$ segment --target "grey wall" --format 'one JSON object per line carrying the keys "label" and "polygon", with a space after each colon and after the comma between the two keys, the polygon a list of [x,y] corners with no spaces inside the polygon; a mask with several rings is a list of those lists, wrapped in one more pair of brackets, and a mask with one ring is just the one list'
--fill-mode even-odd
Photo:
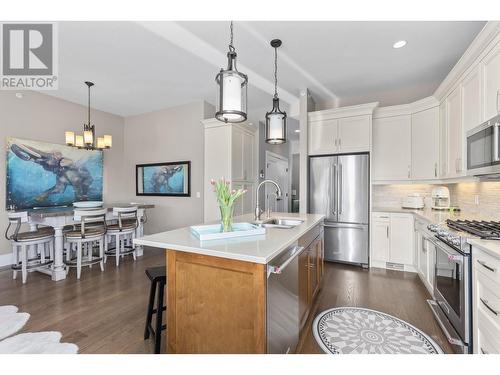
{"label": "grey wall", "polygon": [[[68,130],[82,131],[83,124],[87,119],[87,108],[83,106],[32,91],[25,91],[23,99],[17,99],[14,91],[0,91],[0,138],[4,143],[3,150],[0,154],[0,174],[2,181],[0,185],[0,229],[2,233],[0,240],[0,254],[11,252],[9,241],[4,238],[3,233],[8,223],[6,218],[5,201],[6,194],[5,171],[5,150],[6,138],[14,137],[60,144],[65,144],[64,132]],[[124,145],[123,138],[123,117],[95,110],[91,110],[92,122],[95,123],[98,135],[109,134],[113,135],[113,148],[104,152],[104,199],[109,202],[122,200],[126,198],[121,188],[122,184],[123,150]]]}
{"label": "grey wall", "polygon": [[[154,203],[156,207],[148,212],[149,223],[146,229],[147,233],[152,233],[203,222],[203,184],[208,182],[203,182],[204,131],[200,121],[205,118],[213,117],[214,113],[213,106],[202,101],[145,114],[125,118],[125,133],[124,142],[125,152],[123,160],[124,168],[124,184],[123,188],[128,196],[133,197],[134,201]],[[135,165],[146,163],[183,161],[191,160],[191,197],[165,197],[135,196]]]}

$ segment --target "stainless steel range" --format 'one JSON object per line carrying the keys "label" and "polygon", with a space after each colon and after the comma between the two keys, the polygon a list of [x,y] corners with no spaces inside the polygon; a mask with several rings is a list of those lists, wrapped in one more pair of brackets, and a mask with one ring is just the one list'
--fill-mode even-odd
{"label": "stainless steel range", "polygon": [[435,233],[436,257],[434,295],[435,300],[428,300],[429,304],[437,320],[455,351],[461,353],[472,353],[472,311],[471,307],[472,295],[472,275],[470,254],[471,248],[467,241],[472,238],[500,240],[500,222],[494,222],[467,220],[447,220],[446,225],[429,225],[428,229]]}

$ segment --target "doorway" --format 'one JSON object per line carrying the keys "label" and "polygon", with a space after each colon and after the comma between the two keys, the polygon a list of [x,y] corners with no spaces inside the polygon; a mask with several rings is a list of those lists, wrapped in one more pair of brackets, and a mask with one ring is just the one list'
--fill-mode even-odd
{"label": "doorway", "polygon": [[290,212],[290,196],[289,191],[290,181],[289,160],[285,157],[266,150],[266,162],[265,177],[278,183],[282,191],[282,199],[278,200],[277,199],[274,186],[266,183],[265,190],[265,208],[270,207],[273,212]]}

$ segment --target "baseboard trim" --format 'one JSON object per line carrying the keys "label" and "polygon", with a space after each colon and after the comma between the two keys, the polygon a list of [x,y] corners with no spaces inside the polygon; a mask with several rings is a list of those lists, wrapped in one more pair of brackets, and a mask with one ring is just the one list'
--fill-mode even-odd
{"label": "baseboard trim", "polygon": [[7,253],[5,254],[0,254],[0,270],[8,268],[12,265],[12,255],[11,253]]}

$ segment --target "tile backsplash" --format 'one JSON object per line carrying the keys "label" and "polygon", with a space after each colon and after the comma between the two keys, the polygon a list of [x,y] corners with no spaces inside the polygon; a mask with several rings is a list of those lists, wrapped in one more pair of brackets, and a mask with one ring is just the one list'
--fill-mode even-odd
{"label": "tile backsplash", "polygon": [[[442,186],[448,187],[450,191],[451,204],[459,207],[465,212],[470,212],[475,214],[479,214],[483,213],[487,216],[500,217],[500,182],[466,182],[464,183],[443,184]],[[401,200],[410,194],[415,193],[420,193],[424,198],[427,206],[429,203],[432,189],[439,185],[415,184],[402,184],[400,185],[374,185],[372,198],[373,202],[373,207],[401,207]],[[478,204],[476,204],[476,195],[477,199]]]}

